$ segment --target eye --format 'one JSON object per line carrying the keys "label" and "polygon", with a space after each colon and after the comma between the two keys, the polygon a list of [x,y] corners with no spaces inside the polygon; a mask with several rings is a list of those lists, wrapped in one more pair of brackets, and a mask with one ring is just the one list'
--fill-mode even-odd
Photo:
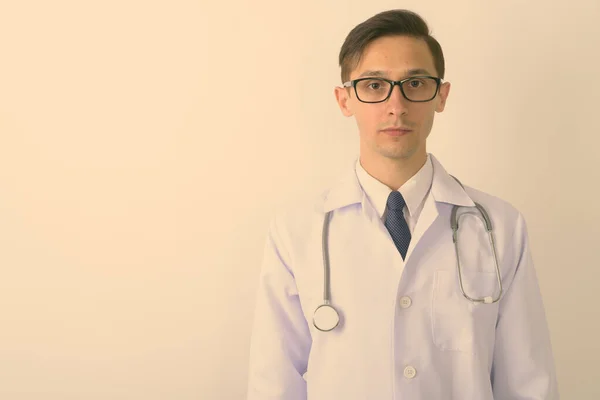
{"label": "eye", "polygon": [[384,89],[387,85],[386,81],[382,81],[377,79],[373,79],[369,80],[366,80],[361,82],[361,86],[366,90],[375,91],[385,90]]}

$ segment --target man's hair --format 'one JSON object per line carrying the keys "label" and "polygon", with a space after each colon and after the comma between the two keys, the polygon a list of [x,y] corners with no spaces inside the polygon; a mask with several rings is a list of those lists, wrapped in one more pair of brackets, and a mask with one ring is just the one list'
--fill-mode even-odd
{"label": "man's hair", "polygon": [[381,12],[361,23],[351,30],[344,42],[339,53],[339,65],[341,69],[342,83],[349,80],[351,71],[359,64],[365,49],[372,41],[384,36],[407,36],[424,40],[427,44],[433,57],[435,67],[439,78],[444,78],[445,68],[444,56],[440,45],[436,39],[432,37],[427,24],[421,16],[410,10],[398,9]]}

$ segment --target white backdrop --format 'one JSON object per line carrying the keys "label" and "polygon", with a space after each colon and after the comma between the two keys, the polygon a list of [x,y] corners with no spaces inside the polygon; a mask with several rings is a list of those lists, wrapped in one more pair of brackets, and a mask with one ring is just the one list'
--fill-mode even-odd
{"label": "white backdrop", "polygon": [[443,47],[451,89],[446,110],[437,116],[427,145],[449,172],[467,184],[510,201],[525,215],[550,326],[563,399],[599,399],[600,318],[595,297],[600,279],[597,251],[599,238],[600,124],[596,115],[600,101],[600,24],[600,4],[597,0],[547,1],[330,1],[281,2],[276,0],[190,1],[4,1],[0,2],[0,398],[10,400],[245,399],[248,351],[255,293],[267,226],[275,208],[297,195],[314,192],[331,182],[358,154],[358,137],[354,120],[341,116],[332,91],[339,83],[338,52],[347,33],[366,18],[389,8],[407,8],[422,14]]}

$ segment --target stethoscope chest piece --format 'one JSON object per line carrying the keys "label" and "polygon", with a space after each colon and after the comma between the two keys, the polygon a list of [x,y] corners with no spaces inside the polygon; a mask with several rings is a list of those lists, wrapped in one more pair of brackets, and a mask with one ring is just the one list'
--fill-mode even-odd
{"label": "stethoscope chest piece", "polygon": [[321,331],[326,332],[333,330],[338,325],[340,320],[338,312],[331,305],[325,304],[321,304],[315,311],[313,318],[313,323],[316,328]]}

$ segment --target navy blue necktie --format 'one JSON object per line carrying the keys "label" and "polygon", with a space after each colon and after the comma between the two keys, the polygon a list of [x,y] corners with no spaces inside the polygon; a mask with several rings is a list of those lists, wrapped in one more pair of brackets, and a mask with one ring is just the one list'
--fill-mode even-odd
{"label": "navy blue necktie", "polygon": [[392,191],[389,196],[387,202],[387,213],[385,221],[385,225],[389,232],[393,240],[403,259],[405,259],[411,238],[411,234],[407,223],[403,215],[403,209],[406,204],[402,194],[398,191]]}

